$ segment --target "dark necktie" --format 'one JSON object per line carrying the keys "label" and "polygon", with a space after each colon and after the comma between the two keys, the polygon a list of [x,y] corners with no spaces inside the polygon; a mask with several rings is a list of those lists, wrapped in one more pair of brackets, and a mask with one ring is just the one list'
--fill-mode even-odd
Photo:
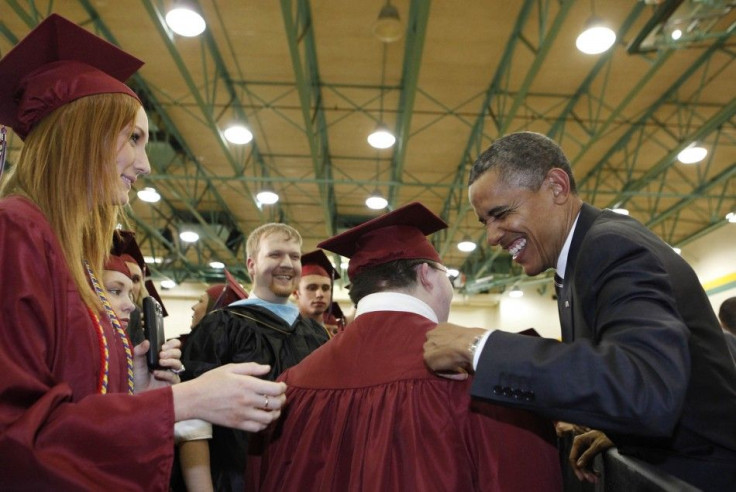
{"label": "dark necktie", "polygon": [[569,299],[569,289],[566,288],[564,281],[559,275],[555,274],[554,277],[555,291],[557,296],[558,310],[563,341],[568,341],[572,339],[572,316]]}
{"label": "dark necktie", "polygon": [[558,299],[560,298],[562,287],[563,289],[563,280],[556,272],[554,276],[554,281],[555,291]]}

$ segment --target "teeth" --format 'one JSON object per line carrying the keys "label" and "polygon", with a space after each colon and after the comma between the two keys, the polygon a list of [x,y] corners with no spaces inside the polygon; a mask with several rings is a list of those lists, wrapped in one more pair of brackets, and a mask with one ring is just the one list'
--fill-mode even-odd
{"label": "teeth", "polygon": [[508,250],[514,260],[517,257],[527,244],[527,239],[523,238],[516,241],[510,246]]}

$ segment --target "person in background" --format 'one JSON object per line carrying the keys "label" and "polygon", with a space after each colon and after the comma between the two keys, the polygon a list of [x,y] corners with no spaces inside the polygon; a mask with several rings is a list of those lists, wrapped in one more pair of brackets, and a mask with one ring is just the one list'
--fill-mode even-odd
{"label": "person in background", "polygon": [[[187,490],[206,491],[213,490],[210,456],[208,439],[212,437],[211,427],[209,433],[204,439],[204,434],[196,433],[190,436],[182,436],[178,443],[178,462],[182,483],[178,482],[179,472],[172,485],[173,490]],[[195,330],[204,316],[213,310],[226,306],[235,301],[247,298],[247,294],[227,270],[225,269],[226,283],[215,284],[207,288],[197,301],[192,307],[192,315],[191,330]],[[182,358],[186,360],[189,356],[187,345],[183,342],[182,349]],[[186,379],[186,373],[181,376]]]}
{"label": "person in background", "polygon": [[476,161],[469,175],[469,199],[486,232],[488,244],[505,249],[530,277],[554,268],[563,343],[549,339],[522,336],[502,331],[442,324],[428,333],[424,360],[435,372],[454,371],[457,378],[464,372],[475,371],[472,395],[510,406],[532,410],[551,418],[603,431],[622,453],[636,457],[704,490],[736,490],[736,370],[708,298],[692,268],[672,248],[635,219],[588,205],[579,197],[568,160],[558,145],[544,135],[523,131],[498,138]]}
{"label": "person in background", "polygon": [[736,360],[736,297],[730,297],[722,302],[719,309],[718,317],[728,345],[732,357]]}
{"label": "person in background", "polygon": [[146,264],[142,253],[137,242],[133,231],[123,230],[116,230],[113,236],[113,246],[110,254],[122,257],[131,272],[133,284],[133,300],[139,310],[142,308],[142,299],[147,296],[151,296],[158,301],[162,308],[164,317],[168,316],[165,306],[161,299],[153,282],[150,278],[150,270]]}
{"label": "person in background", "polygon": [[324,325],[330,334],[331,337],[338,333],[343,331],[348,322],[348,318],[343,312],[338,302],[333,301],[330,307],[324,315]]}
{"label": "person in background", "polygon": [[[298,286],[294,293],[301,315],[306,318],[311,318],[326,327],[325,322],[330,313],[332,305],[333,286],[335,280],[341,277],[322,250],[316,250],[305,254],[301,258],[302,268],[302,274]],[[329,336],[333,336],[335,332],[331,329],[327,329]]]}
{"label": "person in background", "polygon": [[110,255],[105,262],[102,277],[102,283],[111,306],[117,317],[123,329],[127,331],[131,316],[131,314],[138,308],[134,302],[134,292],[133,275],[128,265],[123,257],[114,255]]}
{"label": "person in background", "polygon": [[[177,422],[175,426],[175,440],[178,444],[180,449],[179,459],[182,463],[181,470],[183,482],[182,486],[187,490],[207,491],[212,489],[212,485],[209,470],[208,449],[206,439],[211,438],[212,428],[210,424],[201,420],[196,419]],[[130,270],[130,262],[125,256],[110,255],[105,263],[102,279],[111,306],[124,330],[127,329],[131,313],[137,309],[133,301],[134,295],[134,278],[136,274]],[[179,374],[184,366],[180,363],[179,339],[172,339],[166,341],[162,347],[159,364],[164,367],[170,366],[176,367],[175,374]],[[185,447],[185,443],[189,443],[184,460],[181,452]],[[178,377],[172,382],[179,383]]]}
{"label": "person in background", "polygon": [[225,307],[234,302],[248,298],[247,293],[227,269],[224,270],[226,283],[215,284],[207,288],[195,304],[191,308],[193,312],[191,326],[192,330],[196,328],[205,315],[216,309]]}
{"label": "person in background", "polygon": [[288,384],[284,418],[254,439],[248,469],[248,488],[269,491],[431,490],[452,491],[561,491],[561,476],[552,423],[525,411],[471,401],[468,391],[470,380],[459,384],[436,376],[423,364],[422,349],[426,332],[448,317],[454,289],[437,252],[425,236],[448,226],[441,219],[416,201],[320,243],[320,247],[349,258],[350,298],[357,306],[356,316],[343,332],[278,378]]}
{"label": "person in background", "polygon": [[[300,315],[298,307],[288,300],[297,287],[301,274],[301,235],[293,227],[280,223],[266,223],[251,232],[246,243],[247,258],[246,265],[252,281],[252,288],[249,297],[207,314],[187,340],[185,364],[192,367],[191,376],[200,379],[210,370],[231,362],[256,362],[270,365],[270,371],[261,377],[273,381],[283,370],[296,364],[329,339],[326,329],[315,321]],[[249,437],[248,433],[214,425],[210,449],[213,482],[216,490],[243,491],[247,449]]]}
{"label": "person in background", "polygon": [[229,365],[197,380],[171,386],[175,376],[171,371],[149,371],[146,362],[147,342],[132,348],[102,288],[101,278],[116,224],[125,217],[122,209],[137,178],[151,172],[145,149],[148,138],[148,121],[138,96],[123,82],[143,64],[139,60],[56,14],[50,15],[0,60],[0,124],[9,126],[23,143],[19,157],[0,182],[0,273],[3,289],[0,306],[0,485],[7,490],[141,490],[164,490],[168,487],[173,456],[174,422],[194,417],[255,432],[279,417],[285,385],[256,378],[270,368],[253,364]]}

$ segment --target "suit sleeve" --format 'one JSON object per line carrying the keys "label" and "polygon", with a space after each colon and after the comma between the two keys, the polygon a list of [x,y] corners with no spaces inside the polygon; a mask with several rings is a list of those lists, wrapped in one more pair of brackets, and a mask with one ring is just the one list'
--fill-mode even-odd
{"label": "suit sleeve", "polygon": [[677,310],[669,278],[659,258],[652,249],[613,230],[588,235],[577,258],[574,282],[575,331],[586,330],[589,335],[568,344],[496,331],[491,335],[482,353],[472,393],[502,403],[529,408],[549,417],[614,432],[659,436],[670,434],[680,416],[690,375],[689,332]]}

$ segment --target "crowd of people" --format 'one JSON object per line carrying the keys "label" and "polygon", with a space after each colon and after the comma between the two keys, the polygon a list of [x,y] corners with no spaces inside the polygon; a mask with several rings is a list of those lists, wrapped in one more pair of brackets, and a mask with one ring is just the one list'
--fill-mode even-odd
{"label": "crowd of people", "polygon": [[[448,322],[453,289],[440,256],[427,237],[448,225],[420,203],[411,203],[321,242],[318,250],[303,254],[300,231],[284,223],[265,223],[248,234],[245,263],[252,283],[248,293],[228,274],[227,282],[208,287],[193,307],[192,326],[186,341],[169,339],[159,348],[157,365],[149,367],[150,342],[139,331],[144,299],[157,296],[133,234],[118,230],[134,182],[151,171],[146,152],[148,121],[139,97],[124,83],[143,62],[53,13],[0,60],[0,124],[10,127],[23,142],[21,154],[0,180],[0,390],[0,487],[9,490],[178,490],[563,490],[564,484],[555,432],[577,434],[569,462],[580,480],[596,480],[591,457],[612,446],[702,490],[736,490],[736,350],[736,297],[724,301],[717,317],[691,266],[638,221],[582,202],[568,161],[558,144],[540,134],[522,131],[498,138],[476,161],[469,176],[469,200],[492,245],[505,249],[530,277],[555,269],[562,341],[507,332],[498,327],[464,327]],[[322,249],[349,258],[347,273],[354,315],[344,316],[332,297],[337,272]]]}

